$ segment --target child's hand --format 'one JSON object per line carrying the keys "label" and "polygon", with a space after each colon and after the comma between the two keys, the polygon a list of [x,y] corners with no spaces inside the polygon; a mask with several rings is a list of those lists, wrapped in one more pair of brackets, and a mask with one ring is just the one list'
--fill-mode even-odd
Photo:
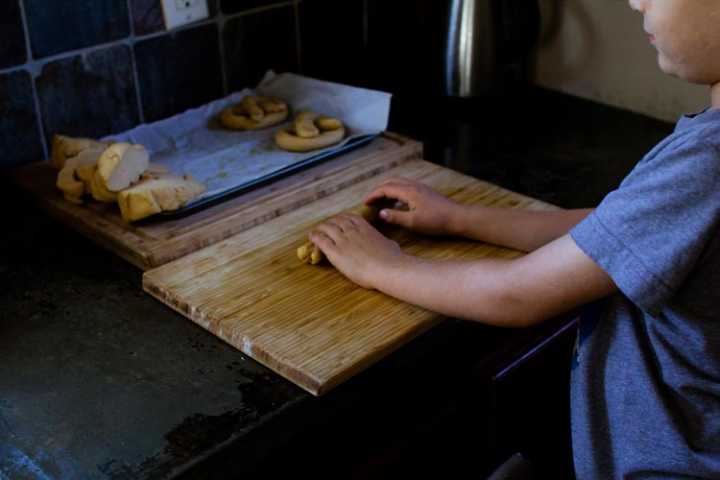
{"label": "child's hand", "polygon": [[365,198],[365,203],[369,205],[384,198],[394,199],[407,205],[408,210],[384,209],[380,211],[380,218],[388,223],[396,224],[421,233],[436,235],[444,235],[455,234],[455,219],[461,206],[455,202],[419,182],[403,178],[392,178],[383,182]]}
{"label": "child's hand", "polygon": [[344,213],[336,216],[317,226],[309,235],[309,239],[322,250],[329,261],[342,273],[352,281],[365,288],[373,289],[378,288],[378,280],[391,269],[400,266],[411,258],[404,254],[397,243],[385,237],[381,234],[359,215]]}

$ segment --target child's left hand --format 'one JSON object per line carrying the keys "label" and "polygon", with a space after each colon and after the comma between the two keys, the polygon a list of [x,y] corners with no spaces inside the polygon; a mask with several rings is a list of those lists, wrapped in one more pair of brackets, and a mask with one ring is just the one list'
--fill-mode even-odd
{"label": "child's left hand", "polygon": [[411,258],[402,251],[397,243],[385,237],[360,216],[354,214],[342,213],[317,226],[309,235],[309,239],[322,250],[329,261],[342,273],[352,281],[365,288],[374,289],[379,287],[378,282],[390,269],[400,267]]}

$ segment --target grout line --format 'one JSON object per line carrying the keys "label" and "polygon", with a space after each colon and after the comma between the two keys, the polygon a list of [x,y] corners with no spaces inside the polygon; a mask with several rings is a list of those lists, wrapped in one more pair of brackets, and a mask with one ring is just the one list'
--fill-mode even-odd
{"label": "grout line", "polygon": [[[297,0],[292,0],[282,3],[278,3],[268,6],[259,7],[228,15],[223,12],[218,2],[217,22],[218,24],[221,59],[221,65],[224,95],[231,93],[230,90],[228,70],[226,61],[227,57],[223,36],[226,25],[229,21],[242,17],[288,7],[295,7]],[[245,88],[252,88],[249,84]],[[297,18],[297,14],[294,16]]]}
{"label": "grout line", "polygon": [[288,1],[277,3],[270,5],[253,8],[226,16],[228,20],[240,17],[273,10],[288,7],[294,5],[296,0]]}
{"label": "grout line", "polygon": [[300,0],[296,0],[293,4],[294,10],[295,29],[296,45],[296,55],[297,67],[300,73],[304,73],[303,68],[303,60],[301,44],[302,44],[301,26],[300,17]]}
{"label": "grout line", "polygon": [[159,37],[166,35],[174,36],[179,33],[199,27],[215,24],[216,20],[212,18],[208,18],[174,28],[169,30],[165,30],[165,29],[147,34],[136,36],[134,40],[136,42],[147,40]]}
{"label": "grout line", "polygon": [[[36,74],[30,70],[26,70],[30,74],[31,80],[31,87],[34,106],[37,126],[40,137],[40,141],[45,161],[49,159],[49,145],[48,147],[43,120],[43,116],[41,111],[38,91],[36,83]],[[24,0],[17,0],[19,4],[26,43],[27,57],[27,61],[23,66],[17,67],[23,69],[27,66],[33,64],[33,61],[27,17],[25,9]]]}
{"label": "grout line", "polygon": [[217,13],[218,37],[220,57],[223,88],[223,95],[226,96],[229,94],[229,81],[226,63],[226,57],[225,46],[223,37],[226,21],[226,17],[221,9],[219,0],[217,2]]}
{"label": "grout line", "polygon": [[[275,4],[270,6],[260,7],[229,15],[218,14],[215,18],[189,24],[170,30],[164,30],[143,35],[138,36],[134,35],[90,46],[58,53],[39,59],[31,59],[21,65],[0,69],[0,74],[11,73],[23,69],[36,70],[40,70],[45,64],[83,54],[89,54],[95,51],[124,44],[125,45],[133,46],[138,42],[155,38],[167,35],[172,35],[198,27],[210,25],[218,22],[218,18],[222,17],[222,20],[226,22],[233,19],[253,14],[291,6],[295,4],[294,0]],[[29,50],[29,35],[27,31],[27,24],[26,27],[26,36]]]}
{"label": "grout line", "polygon": [[135,36],[134,26],[133,15],[133,11],[131,3],[131,0],[126,0],[127,9],[128,15],[129,28],[130,36],[133,37]]}
{"label": "grout line", "polygon": [[131,42],[128,36],[126,38],[115,40],[92,46],[85,47],[56,54],[40,59],[34,59],[25,63],[24,65],[14,67],[4,70],[0,70],[0,74],[10,71],[25,68],[39,73],[46,64],[80,55],[93,53],[96,51],[117,46],[124,44],[127,45]]}
{"label": "grout line", "polygon": [[[90,46],[58,53],[38,59],[31,58],[24,64],[6,68],[0,70],[0,74],[9,73],[24,69],[31,69],[43,66],[48,63],[72,57],[77,55],[93,53],[95,51],[123,44],[132,46],[138,42],[167,35],[172,35],[198,27],[210,25],[218,22],[220,18],[226,22],[241,17],[296,5],[294,0],[255,8],[230,15],[225,15],[219,12],[216,17],[189,24],[170,30],[163,30],[143,35],[131,35],[118,39]],[[23,13],[23,18],[26,30],[27,47],[30,51],[29,33],[27,29],[27,25]],[[22,4],[22,0],[18,0]]]}
{"label": "grout line", "polygon": [[[135,89],[135,94],[137,106],[138,118],[140,124],[144,124],[145,122],[144,110],[142,102],[141,89],[134,46],[136,42],[132,41],[127,45],[129,46],[132,72]],[[136,38],[134,26],[134,13],[131,0],[127,0],[128,19],[130,27],[130,38],[134,40]]]}
{"label": "grout line", "polygon": [[363,6],[362,5],[363,10],[362,15],[363,27],[363,49],[367,52],[368,45],[369,39],[369,5],[368,0],[362,0]]}
{"label": "grout line", "polygon": [[28,62],[22,64],[13,66],[11,67],[1,68],[0,71],[0,75],[14,73],[21,70],[26,70],[26,67]]}
{"label": "grout line", "polygon": [[131,62],[133,77],[135,85],[135,89],[136,97],[138,108],[138,117],[140,124],[144,124],[145,120],[144,107],[142,101],[141,88],[139,77],[139,73],[136,59],[135,54],[135,50],[131,45],[130,50]]}
{"label": "grout line", "polygon": [[27,15],[25,9],[24,0],[17,0],[20,8],[21,18],[23,26],[24,31],[24,35],[26,43],[26,53],[27,59],[25,63],[29,63],[33,61],[33,55],[31,45],[31,41],[29,31],[29,27],[27,21]]}
{"label": "grout line", "polygon": [[242,17],[288,7],[292,7],[294,12],[296,47],[296,57],[298,68],[302,71],[302,58],[299,5],[301,0],[291,0],[254,8],[231,14],[225,14],[217,1],[217,15],[201,21],[195,22],[170,30],[163,30],[143,35],[135,35],[131,0],[126,0],[128,12],[129,35],[123,38],[70,50],[39,58],[33,56],[32,48],[24,0],[15,0],[19,3],[24,31],[27,60],[22,64],[0,69],[0,75],[25,71],[30,74],[33,100],[38,130],[40,137],[42,149],[46,159],[49,157],[50,149],[47,141],[36,79],[41,76],[45,66],[54,62],[80,56],[82,61],[86,62],[88,56],[98,51],[123,45],[129,47],[140,123],[145,123],[145,118],[137,63],[134,46],[139,42],[168,35],[175,35],[184,31],[215,24],[218,28],[218,40],[224,96],[229,93],[229,82],[223,33],[227,22]]}

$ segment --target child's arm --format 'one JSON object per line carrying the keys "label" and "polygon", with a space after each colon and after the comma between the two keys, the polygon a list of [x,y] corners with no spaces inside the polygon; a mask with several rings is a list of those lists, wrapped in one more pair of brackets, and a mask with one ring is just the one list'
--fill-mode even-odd
{"label": "child's arm", "polygon": [[428,234],[460,236],[528,252],[532,251],[565,234],[590,213],[592,209],[549,211],[531,211],[503,208],[495,208],[478,205],[461,205],[443,196],[421,183],[409,179],[395,178],[384,181],[364,201],[369,204],[384,198],[394,199],[409,206],[409,211],[386,209],[381,212],[381,218],[387,222]]}
{"label": "child's arm", "polygon": [[445,315],[472,320],[499,326],[529,326],[614,292],[616,287],[608,275],[578,248],[572,239],[566,235],[523,257],[515,260],[490,259],[471,261],[429,261],[404,254],[396,243],[386,238],[358,215],[342,214],[317,227],[310,235],[310,240],[320,247],[334,266],[351,280],[366,288],[374,288],[399,299]]}
{"label": "child's arm", "polygon": [[495,208],[478,205],[458,205],[457,214],[463,221],[456,222],[457,228],[454,234],[472,239],[486,242],[527,252],[533,251],[566,234],[576,225],[592,212],[592,209],[581,209],[550,211],[533,211],[503,208]]}

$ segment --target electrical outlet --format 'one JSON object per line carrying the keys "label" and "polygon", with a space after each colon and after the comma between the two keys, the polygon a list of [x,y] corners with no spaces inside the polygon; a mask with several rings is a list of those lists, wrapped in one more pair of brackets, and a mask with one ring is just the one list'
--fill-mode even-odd
{"label": "electrical outlet", "polygon": [[207,0],[162,0],[162,5],[166,28],[169,30],[186,24],[209,17],[208,10]]}

